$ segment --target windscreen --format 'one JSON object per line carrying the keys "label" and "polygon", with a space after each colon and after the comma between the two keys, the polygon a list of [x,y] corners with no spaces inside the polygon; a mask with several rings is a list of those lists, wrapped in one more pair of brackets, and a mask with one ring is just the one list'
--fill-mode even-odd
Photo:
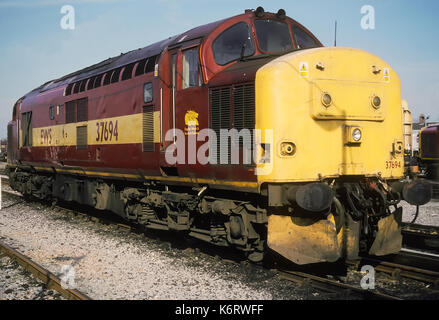
{"label": "windscreen", "polygon": [[282,22],[273,20],[256,20],[255,25],[258,43],[261,50],[265,52],[271,52],[275,53],[282,52],[292,49],[292,42],[290,34],[288,25]]}
{"label": "windscreen", "polygon": [[214,40],[212,47],[214,58],[217,64],[224,65],[234,60],[240,59],[240,57],[247,57],[253,55],[255,51],[253,38],[248,24],[244,22],[240,22],[227,29]]}
{"label": "windscreen", "polygon": [[297,49],[304,49],[309,48],[320,47],[319,46],[313,38],[306,32],[303,29],[296,25],[297,26],[293,26],[293,33],[296,41],[297,47]]}

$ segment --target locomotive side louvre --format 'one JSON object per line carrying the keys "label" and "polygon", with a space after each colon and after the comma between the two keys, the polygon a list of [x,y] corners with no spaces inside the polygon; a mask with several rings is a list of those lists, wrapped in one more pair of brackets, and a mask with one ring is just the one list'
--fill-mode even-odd
{"label": "locomotive side louvre", "polygon": [[[231,128],[231,97],[232,87],[224,87],[226,88],[210,89],[210,113],[211,121],[210,126],[215,132],[218,138],[220,135],[220,130],[223,129],[227,129],[227,130]],[[216,151],[217,149],[217,155],[216,160],[218,164],[225,163],[230,163],[230,153],[229,149],[230,143],[228,136],[226,141],[217,140]],[[226,142],[228,152],[225,154],[218,152],[222,143]]]}
{"label": "locomotive side louvre", "polygon": [[88,141],[87,136],[88,138],[87,131],[87,125],[82,125],[84,126],[77,126],[76,129],[76,148],[79,149],[88,149]]}
{"label": "locomotive side louvre", "polygon": [[[222,138],[216,141],[217,164],[231,164],[232,160],[231,156],[232,148],[238,149],[240,160],[245,161],[249,165],[254,165],[252,144],[255,125],[255,91],[254,82],[219,88],[212,88],[209,90],[210,102],[210,128],[214,130],[217,136]],[[221,136],[221,128],[226,130],[235,129],[239,132],[244,129],[249,130],[241,135],[236,137],[226,136]],[[226,153],[220,152],[221,147],[221,143],[228,148]]]}
{"label": "locomotive side louvre", "polygon": [[[142,151],[145,152],[154,152],[154,148],[155,138],[155,133],[157,130],[157,125],[154,125],[155,123],[153,106],[147,106],[143,107],[143,122],[142,126],[143,130]],[[157,120],[156,123],[158,122]]]}

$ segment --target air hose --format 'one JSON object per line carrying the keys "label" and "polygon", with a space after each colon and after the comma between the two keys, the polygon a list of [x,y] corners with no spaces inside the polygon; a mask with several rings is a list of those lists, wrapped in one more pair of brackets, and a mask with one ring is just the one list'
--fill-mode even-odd
{"label": "air hose", "polygon": [[411,224],[413,224],[416,220],[419,214],[419,205],[416,206],[416,211],[414,219],[411,221]]}

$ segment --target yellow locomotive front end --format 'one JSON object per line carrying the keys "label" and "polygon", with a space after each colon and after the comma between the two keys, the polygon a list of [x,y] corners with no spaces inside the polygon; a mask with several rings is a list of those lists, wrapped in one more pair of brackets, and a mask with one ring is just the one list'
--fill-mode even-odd
{"label": "yellow locomotive front end", "polygon": [[303,264],[354,258],[362,251],[377,255],[391,254],[400,250],[402,241],[400,228],[402,215],[402,209],[396,205],[402,197],[413,204],[423,204],[428,198],[427,186],[420,182],[409,185],[397,182],[404,176],[404,153],[400,82],[399,77],[391,67],[378,57],[364,51],[347,48],[333,47],[298,51],[279,57],[258,70],[256,77],[256,129],[261,131],[257,172],[261,192],[267,194],[270,211],[268,227],[268,246],[293,262]]}

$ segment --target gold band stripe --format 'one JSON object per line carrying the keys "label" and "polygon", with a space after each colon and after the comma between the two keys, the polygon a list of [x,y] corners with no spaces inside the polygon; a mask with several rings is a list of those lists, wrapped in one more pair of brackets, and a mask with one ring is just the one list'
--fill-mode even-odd
{"label": "gold band stripe", "polygon": [[[126,144],[139,144],[143,142],[143,113],[129,115],[88,121],[64,124],[35,128],[32,129],[32,147],[73,146],[77,146],[77,127],[86,127],[86,133],[87,145],[103,145]],[[153,126],[152,130],[154,143],[160,143],[160,111],[153,111]],[[20,146],[22,146],[22,131],[20,131]]]}

